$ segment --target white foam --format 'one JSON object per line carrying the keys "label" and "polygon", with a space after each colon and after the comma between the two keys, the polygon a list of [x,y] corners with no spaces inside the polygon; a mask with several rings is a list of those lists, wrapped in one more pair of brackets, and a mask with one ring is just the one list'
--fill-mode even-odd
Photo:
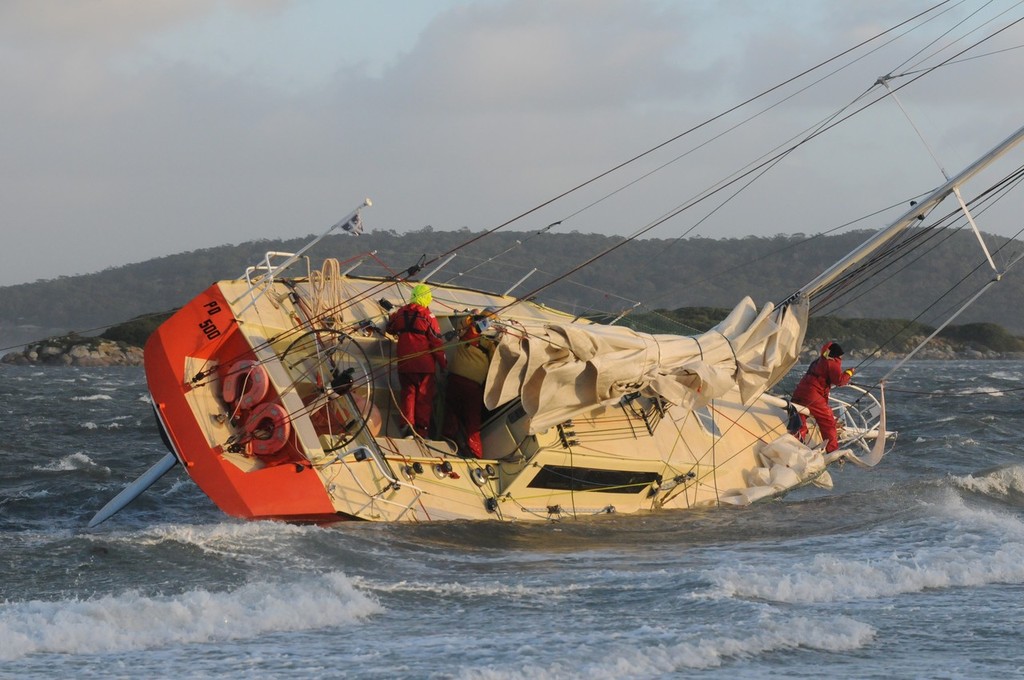
{"label": "white foam", "polygon": [[109,400],[113,400],[113,396],[106,394],[96,394],[92,395],[86,396],[81,396],[71,397],[71,401],[88,401]]}
{"label": "white foam", "polygon": [[177,479],[163,495],[166,497],[174,496],[183,489],[194,487],[194,483],[189,479]]}
{"label": "white foam", "polygon": [[1005,396],[1005,392],[997,388],[988,386],[981,386],[979,387],[971,387],[950,391],[950,394],[959,396],[980,395],[999,397]]}
{"label": "white foam", "polygon": [[354,581],[359,587],[387,593],[401,593],[405,592],[426,593],[447,597],[460,596],[475,598],[513,598],[517,597],[532,598],[543,596],[549,601],[562,598],[570,592],[586,590],[587,586],[576,584],[556,584],[545,586],[532,586],[527,583],[518,584],[497,582],[477,583],[462,583],[454,581],[443,581],[423,583],[405,581],[393,582],[373,582],[355,577]]}
{"label": "white foam", "polygon": [[33,470],[48,471],[64,471],[97,468],[108,469],[102,466],[98,466],[87,454],[77,452],[63,457],[45,465],[39,465],[33,466]]}
{"label": "white foam", "polygon": [[608,643],[605,638],[575,648],[570,661],[558,661],[546,667],[532,664],[512,670],[504,667],[482,666],[461,669],[457,677],[466,679],[503,680],[537,680],[558,679],[619,680],[623,678],[640,678],[661,677],[682,671],[718,667],[734,658],[743,658],[799,648],[813,649],[831,652],[848,652],[865,646],[874,639],[876,632],[871,626],[847,617],[838,617],[828,620],[799,617],[794,619],[751,621],[750,630],[737,631],[738,636],[709,636],[674,644],[658,644],[640,645],[623,642]]}
{"label": "white foam", "polygon": [[873,559],[850,559],[834,553],[820,554],[808,563],[767,565],[762,563],[709,571],[705,574],[719,589],[710,596],[754,598],[786,603],[831,602],[878,598],[942,588],[982,586],[995,583],[1024,584],[1024,524],[1016,516],[982,508],[968,507],[954,490],[949,489],[935,508],[946,528],[946,544],[925,546]]}
{"label": "white foam", "polygon": [[991,496],[1008,496],[1011,492],[1024,493],[1024,466],[1009,466],[978,477],[972,475],[951,478],[954,484],[963,489]]}
{"label": "white foam", "polygon": [[148,546],[171,542],[190,545],[210,554],[253,557],[269,552],[280,552],[280,539],[285,536],[319,531],[316,527],[303,526],[268,521],[264,522],[225,522],[209,525],[160,525],[149,527],[141,531],[133,531],[120,535],[106,535],[103,540],[123,541],[134,546]]}
{"label": "white foam", "polygon": [[85,600],[10,602],[0,604],[0,660],[12,660],[39,653],[76,654],[104,653],[164,647],[170,645],[251,638],[273,631],[293,631],[345,625],[382,611],[378,602],[355,590],[345,574],[334,572],[312,579],[282,583],[251,583],[228,592],[213,592],[201,589],[165,597],[148,596],[130,592]]}

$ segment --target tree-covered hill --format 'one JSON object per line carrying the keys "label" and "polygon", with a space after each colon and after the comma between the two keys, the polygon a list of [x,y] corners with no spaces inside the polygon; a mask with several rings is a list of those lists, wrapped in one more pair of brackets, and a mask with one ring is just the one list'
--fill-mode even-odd
{"label": "tree-covered hill", "polygon": [[[801,235],[728,239],[647,239],[625,243],[606,256],[539,293],[536,299],[577,314],[603,314],[613,317],[630,310],[677,309],[684,307],[730,308],[748,294],[759,304],[781,300],[864,240],[868,232],[851,232],[839,235],[808,238]],[[258,241],[187,252],[86,274],[0,288],[0,337],[9,344],[73,330],[82,332],[111,325],[151,312],[168,310],[182,305],[214,281],[239,276],[268,251],[297,251],[308,239],[284,241]],[[533,270],[537,270],[512,292],[526,296],[600,252],[621,243],[623,238],[591,234],[496,232],[467,246],[431,280],[502,292]],[[878,286],[827,314],[840,318],[912,318],[963,278],[966,260],[977,261],[977,242],[969,232],[955,232],[930,252],[927,264],[913,263]],[[355,237],[344,235],[328,237],[308,253],[315,264],[329,256],[345,261],[369,252],[356,273],[385,274],[408,269],[424,257],[431,259],[479,235],[468,231],[435,231],[427,228],[405,235],[380,230]],[[995,323],[1015,334],[1024,333],[1024,271],[1013,272],[958,319],[958,323]],[[990,247],[999,247],[1000,239],[989,236]],[[982,272],[973,275],[981,282],[989,275]]]}
{"label": "tree-covered hill", "polygon": [[[936,328],[919,322],[903,319],[847,319],[829,316],[822,316],[809,319],[804,345],[805,351],[814,352],[828,340],[838,340],[847,352],[858,357],[879,356],[902,356],[913,350],[926,338],[932,336]],[[1001,326],[991,323],[970,323],[945,327],[936,334],[932,349],[924,357],[942,356],[942,351],[936,352],[934,345],[942,345],[947,353],[958,355],[973,351],[982,355],[1024,354],[1024,338],[1013,335]],[[640,331],[655,333],[665,332],[688,334],[705,331],[723,320],[731,310],[724,308],[697,307],[644,312],[624,318],[620,323]]]}

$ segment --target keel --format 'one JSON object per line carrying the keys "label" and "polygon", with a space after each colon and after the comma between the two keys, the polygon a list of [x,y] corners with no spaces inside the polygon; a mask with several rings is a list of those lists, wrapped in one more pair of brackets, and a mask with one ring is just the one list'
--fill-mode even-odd
{"label": "keel", "polygon": [[88,523],[89,528],[95,527],[115,514],[132,502],[170,470],[174,467],[177,461],[173,453],[167,453],[164,457],[133,482],[126,487],[103,507]]}

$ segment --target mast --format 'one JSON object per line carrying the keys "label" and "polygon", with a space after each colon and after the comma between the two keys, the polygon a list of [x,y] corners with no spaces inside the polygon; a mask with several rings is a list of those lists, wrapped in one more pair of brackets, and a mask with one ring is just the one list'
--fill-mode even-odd
{"label": "mast", "polygon": [[875,233],[866,241],[798,290],[790,299],[801,296],[812,297],[841,276],[849,269],[865,260],[901,233],[926,215],[947,197],[993,162],[1010,150],[1024,138],[1024,127],[1021,127],[1002,142],[958,174],[948,180],[921,201],[910,207],[907,211],[888,226]]}

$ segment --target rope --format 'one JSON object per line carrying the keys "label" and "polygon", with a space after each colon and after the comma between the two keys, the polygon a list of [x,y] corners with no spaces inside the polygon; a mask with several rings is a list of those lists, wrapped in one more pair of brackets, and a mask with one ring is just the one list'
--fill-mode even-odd
{"label": "rope", "polygon": [[346,306],[346,298],[342,289],[342,279],[339,260],[332,258],[326,258],[320,271],[313,271],[310,277],[309,286],[313,303],[311,311],[313,316],[328,326],[341,325],[343,318],[341,311]]}

